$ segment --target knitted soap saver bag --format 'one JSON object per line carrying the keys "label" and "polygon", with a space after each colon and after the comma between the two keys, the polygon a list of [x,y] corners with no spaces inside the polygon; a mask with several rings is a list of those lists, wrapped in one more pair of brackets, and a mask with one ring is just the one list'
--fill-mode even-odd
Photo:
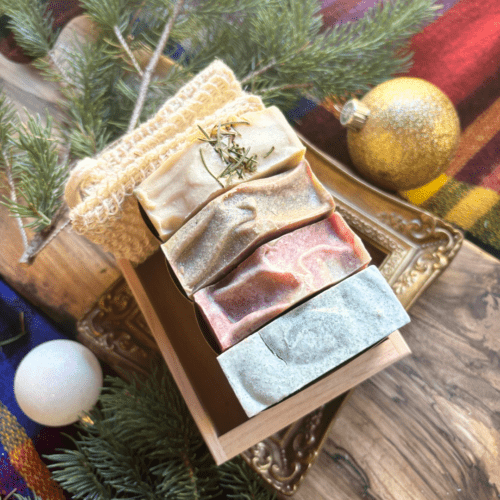
{"label": "knitted soap saver bag", "polygon": [[133,193],[134,189],[167,159],[190,144],[200,125],[205,130],[217,123],[245,113],[262,110],[264,106],[260,98],[243,92],[234,74],[223,62],[216,60],[178,91],[176,95],[169,99],[152,118],[130,133],[122,137],[95,158],[87,158],[79,162],[72,172],[65,189],[65,198],[70,210],[69,218],[74,230],[113,254],[118,259],[127,259],[134,263],[141,263],[158,249],[159,243],[146,226]]}

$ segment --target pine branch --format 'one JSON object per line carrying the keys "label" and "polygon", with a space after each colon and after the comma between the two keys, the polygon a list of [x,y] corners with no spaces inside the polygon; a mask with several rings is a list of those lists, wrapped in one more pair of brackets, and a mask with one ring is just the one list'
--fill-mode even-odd
{"label": "pine branch", "polygon": [[137,61],[134,55],[123,36],[118,26],[119,25],[114,25],[113,30],[115,34],[121,45],[129,57],[132,63],[138,74],[142,77],[145,76]]}
{"label": "pine branch", "polygon": [[[13,168],[14,155],[13,138],[15,131],[15,127],[18,126],[19,119],[12,105],[5,95],[1,92],[0,97],[0,167],[4,170],[7,180],[9,191],[10,201],[17,205],[18,202],[16,188],[12,172]],[[28,246],[28,240],[22,219],[16,217],[17,223],[22,240],[24,251]],[[8,201],[9,199],[4,197]]]}
{"label": "pine branch", "polygon": [[127,18],[127,7],[131,4],[130,0],[110,0],[106,1],[98,0],[81,0],[82,5],[86,10],[88,14],[99,27],[104,32],[111,30],[115,35],[124,51],[126,52],[138,74],[142,76],[143,73],[132,51],[122,33],[121,26],[124,24],[128,26],[128,22],[122,20]]}
{"label": "pine branch", "polygon": [[[325,32],[321,32],[321,19],[316,0],[307,0],[303,2],[293,2],[265,5],[257,14],[250,25],[244,24],[240,35],[247,54],[256,54],[246,66],[233,59],[235,69],[246,89],[261,94],[266,102],[294,101],[299,97],[296,88],[287,85],[313,84],[309,91],[315,101],[321,101],[326,97],[348,93],[362,93],[393,75],[407,70],[412,59],[407,47],[409,38],[435,17],[438,7],[433,0],[393,0],[381,3],[366,12],[363,18],[356,22],[339,25]],[[285,31],[286,26],[293,26],[292,34]]]}
{"label": "pine branch", "polygon": [[[22,239],[24,251],[19,263],[31,264],[36,256],[68,223],[57,228],[58,221],[65,215],[67,207],[60,202],[66,176],[66,168],[57,165],[57,147],[51,139],[51,121],[45,128],[37,121],[30,118],[25,127],[20,127],[17,115],[5,96],[0,93],[0,166],[5,172],[10,192],[10,197],[4,197],[2,204],[7,207],[16,218]],[[34,227],[40,231],[29,242],[23,220],[23,218],[36,218],[26,227]],[[48,192],[48,199],[43,198],[44,191]],[[33,181],[35,177],[38,184]],[[22,200],[18,199],[18,193]]]}
{"label": "pine branch", "polygon": [[53,463],[49,465],[55,479],[76,498],[137,498],[193,499],[206,500],[220,495],[225,487],[236,498],[259,500],[270,500],[276,497],[266,490],[259,479],[240,459],[233,468],[227,464],[224,469],[216,466],[207,449],[170,375],[164,366],[144,379],[135,378],[130,383],[117,378],[108,377],[99,402],[99,410],[94,410],[90,416],[93,424],[79,424],[80,431],[73,450],[64,450],[60,453],[47,457]]}
{"label": "pine branch", "polygon": [[132,0],[80,0],[81,5],[87,12],[90,17],[99,25],[102,30],[112,31],[114,26],[120,26],[122,23],[128,16],[130,9],[135,9],[136,5],[136,2]]}
{"label": "pine branch", "polygon": [[46,4],[41,0],[0,0],[0,11],[10,17],[9,28],[13,33],[16,41],[26,54],[34,58],[42,57],[50,51],[55,39],[55,34],[52,28],[52,16],[46,12]]}
{"label": "pine branch", "polygon": [[171,16],[165,26],[157,46],[147,66],[142,79],[137,102],[134,108],[127,132],[128,133],[132,131],[136,126],[143,107],[150,81],[159,59],[169,39],[170,33],[175,22],[182,10],[185,0],[177,0]]}
{"label": "pine branch", "polygon": [[1,203],[9,208],[12,214],[20,218],[28,218],[32,221],[24,225],[39,232],[51,225],[52,219],[61,205],[65,182],[67,177],[67,166],[58,164],[58,143],[52,135],[52,119],[48,116],[46,127],[42,123],[40,117],[29,117],[26,124],[18,127],[16,131],[17,135],[13,141],[13,145],[17,150],[16,160],[12,167],[12,178],[16,185],[17,199],[6,199]]}
{"label": "pine branch", "polygon": [[70,221],[68,218],[63,224],[59,225],[60,220],[64,218],[68,212],[68,206],[63,202],[59,210],[53,218],[48,226],[34,236],[27,246],[25,247],[24,252],[19,260],[19,263],[31,265],[34,261],[37,255],[61,232],[69,225]]}
{"label": "pine branch", "polygon": [[53,65],[59,73],[59,78],[54,78],[57,80],[61,79],[68,85],[75,85],[74,81],[71,79],[63,65],[60,62],[56,57],[52,49],[48,51],[48,56]]}
{"label": "pine branch", "polygon": [[[83,441],[67,436],[74,444],[75,450],[64,450],[64,452],[59,454],[54,454],[48,457],[54,463],[48,466],[50,468],[58,467],[62,470],[56,470],[52,473],[53,478],[60,483],[62,487],[71,492],[75,499],[99,498],[101,500],[111,500],[112,497],[111,488],[103,482],[103,478],[99,474],[95,467],[89,459],[88,453],[83,447]],[[65,474],[60,474],[63,470]]]}
{"label": "pine branch", "polygon": [[119,128],[115,125],[122,113],[116,90],[117,81],[123,73],[123,62],[119,57],[115,48],[106,43],[101,37],[96,40],[82,45],[76,45],[68,49],[66,58],[68,75],[73,84],[60,89],[64,99],[62,105],[65,118],[61,124],[61,133],[70,146],[70,159],[90,157],[102,150],[105,146],[123,132],[123,128]]}
{"label": "pine branch", "polygon": [[265,73],[272,68],[273,68],[277,65],[278,61],[274,57],[269,63],[252,72],[242,79],[240,83],[243,85],[249,84],[253,79]]}
{"label": "pine branch", "polygon": [[[7,157],[4,151],[2,151],[2,157],[4,161],[6,174],[10,190],[10,199],[14,205],[18,205],[18,202],[16,193],[16,189],[14,181],[12,174],[12,166],[11,162]],[[22,218],[16,217],[17,224],[22,238],[23,246],[25,252],[27,251],[29,246],[27,234],[25,228],[23,224]]]}
{"label": "pine branch", "polygon": [[266,490],[262,485],[262,481],[257,475],[244,461],[239,455],[234,459],[225,463],[219,467],[221,475],[221,483],[224,488],[229,491],[228,498],[232,498],[240,500],[272,500],[276,499],[276,493],[270,490]]}

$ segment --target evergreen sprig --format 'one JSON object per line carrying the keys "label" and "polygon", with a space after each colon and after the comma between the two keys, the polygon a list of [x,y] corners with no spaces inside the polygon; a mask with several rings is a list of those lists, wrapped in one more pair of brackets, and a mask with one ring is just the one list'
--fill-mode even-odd
{"label": "evergreen sprig", "polygon": [[52,118],[48,115],[45,126],[42,122],[41,117],[29,117],[27,123],[18,128],[18,133],[14,143],[19,152],[17,159],[13,166],[13,171],[20,203],[6,202],[12,212],[21,218],[32,218],[33,220],[25,225],[39,231],[50,225],[51,221],[61,205],[64,188],[67,177],[67,169],[65,165],[59,163],[59,143],[55,138],[52,132]]}
{"label": "evergreen sprig", "polygon": [[[408,47],[409,38],[435,17],[438,7],[433,0],[392,0],[380,3],[368,10],[359,21],[341,24],[323,32],[318,2],[312,0],[301,2],[282,2],[263,5],[256,15],[249,19],[248,33],[237,33],[242,42],[234,60],[231,56],[232,64],[247,90],[260,94],[267,103],[290,103],[295,101],[298,95],[306,95],[316,101],[322,101],[327,97],[348,94],[361,94],[395,74],[408,70],[411,57]],[[251,58],[245,58],[243,53],[252,54]],[[247,60],[246,66],[241,60]]]}
{"label": "evergreen sprig", "polygon": [[134,378],[130,383],[110,376],[99,400],[99,408],[90,414],[91,424],[81,422],[79,436],[73,441],[76,448],[46,457],[52,462],[53,477],[77,499],[95,498],[104,500],[113,498],[142,499],[205,499],[218,497],[224,492],[235,498],[258,500],[272,500],[276,496],[264,487],[260,479],[240,458],[220,467],[215,465],[171,377],[164,368],[145,379]]}
{"label": "evergreen sprig", "polygon": [[238,457],[221,465],[219,469],[221,476],[221,485],[227,493],[227,497],[239,500],[272,500],[276,498],[275,492],[262,488],[262,481],[247,465],[241,457]]}
{"label": "evergreen sprig", "polygon": [[[244,11],[222,12],[213,17],[197,9],[191,9],[188,15],[181,16],[172,34],[172,41],[187,49],[182,63],[190,68],[191,74],[196,74],[215,58],[223,59],[236,73],[246,90],[261,95],[266,103],[288,108],[304,95],[319,103],[329,96],[361,94],[395,74],[406,71],[412,61],[408,46],[410,37],[435,18],[440,7],[434,0],[387,0],[368,10],[359,21],[344,23],[327,30],[323,30],[320,4],[317,0],[289,1],[268,0],[249,4]],[[152,22],[139,33],[147,44],[154,45],[158,37],[159,26]],[[146,9],[143,20],[146,25],[150,17]],[[163,0],[154,0],[163,4]]]}
{"label": "evergreen sprig", "polygon": [[12,215],[21,219],[31,219],[24,225],[37,231],[41,231],[50,225],[53,218],[61,206],[63,193],[67,175],[67,166],[59,162],[59,144],[52,134],[52,118],[47,116],[46,125],[42,123],[40,116],[29,117],[25,124],[16,124],[19,120],[12,107],[4,95],[0,95],[0,167],[4,168],[9,186],[10,196],[3,195],[2,204],[8,208]]}
{"label": "evergreen sprig", "polygon": [[61,86],[61,92],[64,98],[61,103],[63,118],[61,122],[61,130],[70,146],[71,158],[81,158],[94,156],[121,133],[122,129],[117,123],[121,122],[123,110],[120,104],[120,97],[115,88],[118,80],[123,72],[122,63],[116,55],[116,50],[100,38],[86,44],[69,46],[65,59],[66,77],[71,83]]}
{"label": "evergreen sprig", "polygon": [[115,25],[120,25],[130,12],[130,7],[133,7],[137,3],[130,0],[109,0],[105,1],[99,0],[80,0],[82,7],[86,10],[88,15],[102,28],[112,30]]}
{"label": "evergreen sprig", "polygon": [[14,107],[10,101],[4,93],[0,91],[0,152],[1,150],[0,159],[0,168],[4,169],[4,170],[8,168],[12,159],[13,153],[13,139],[16,128],[19,126],[19,121],[18,116]]}
{"label": "evergreen sprig", "polygon": [[49,52],[56,38],[56,33],[53,32],[52,25],[52,16],[46,11],[46,3],[42,0],[0,0],[0,13],[9,16],[10,20],[8,26],[14,34],[16,41],[26,53],[28,55],[34,58],[43,57]]}
{"label": "evergreen sprig", "polygon": [[[166,99],[215,58],[223,59],[235,71],[245,90],[261,95],[265,103],[287,108],[304,95],[319,103],[326,97],[360,94],[394,74],[402,72],[408,68],[411,58],[407,45],[409,38],[435,17],[438,7],[433,0],[387,0],[370,9],[358,22],[346,23],[324,31],[318,0],[205,0],[185,0],[172,27],[166,53],[182,47],[184,51],[167,77],[153,78],[149,86],[141,85],[143,76],[133,52],[140,49],[153,52],[164,28],[179,0],[82,0],[82,4],[96,25],[91,42],[65,47],[65,53],[56,58],[50,49],[54,38],[43,0],[0,0],[0,10],[11,16],[11,26],[19,43],[32,55],[40,56],[48,52],[50,59],[39,59],[38,66],[43,69],[45,76],[59,82],[62,96],[62,119],[57,122],[61,133],[70,147],[69,161],[98,154],[103,148],[133,125],[139,93],[147,92],[139,117],[139,123],[152,115]],[[48,190],[40,198],[59,195],[60,190]],[[17,213],[27,215],[19,205]]]}

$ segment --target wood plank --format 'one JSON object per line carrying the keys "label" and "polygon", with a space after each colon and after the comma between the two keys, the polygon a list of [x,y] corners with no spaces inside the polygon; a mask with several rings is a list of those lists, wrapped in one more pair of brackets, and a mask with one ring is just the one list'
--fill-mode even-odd
{"label": "wood plank", "polygon": [[9,285],[55,320],[61,322],[70,322],[81,317],[104,291],[120,276],[114,258],[68,228],[62,232],[41,252],[31,266],[20,264],[18,261],[23,252],[22,242],[16,222],[8,213],[4,207],[0,207],[0,233],[2,242],[0,256],[0,275]]}
{"label": "wood plank", "polygon": [[[0,206],[0,233],[1,237],[0,272],[1,277],[22,295],[45,312],[56,321],[65,322],[80,318],[91,306],[95,301],[120,275],[113,257],[68,228],[59,234],[39,255],[32,266],[21,265],[18,261],[23,252],[22,240],[15,220],[9,214],[5,207]],[[46,109],[52,114],[57,113],[56,103],[58,98],[56,88],[53,83],[43,81],[38,73],[32,66],[15,64],[0,55],[0,85],[20,112],[22,117],[26,116],[23,107],[30,113],[40,113],[44,116]],[[8,194],[5,188],[0,194]]]}
{"label": "wood plank", "polygon": [[25,108],[30,113],[38,113],[44,116],[47,111],[54,116],[57,112],[57,101],[59,97],[57,90],[57,85],[53,82],[43,80],[38,71],[32,65],[17,64],[10,61],[0,54],[0,86],[24,117],[27,115],[23,110]]}
{"label": "wood plank", "polygon": [[426,290],[409,313],[413,322],[402,330],[413,354],[362,384],[357,388],[335,423],[318,460],[295,495],[294,500],[344,500],[369,499],[398,500],[436,500],[451,499],[492,500],[500,496],[500,262],[467,242],[444,274]]}
{"label": "wood plank", "polygon": [[[242,452],[350,389],[359,383],[410,353],[408,347],[398,331],[394,332],[384,341],[362,353],[353,360],[281,402],[250,419],[244,414],[217,361],[216,354],[205,341],[197,321],[193,304],[184,297],[170,276],[164,263],[164,254],[160,251],[135,269],[127,260],[119,260],[119,265],[185,401],[216,462],[220,464]],[[217,387],[217,397],[214,398],[213,387]],[[186,341],[190,347],[186,351]]]}

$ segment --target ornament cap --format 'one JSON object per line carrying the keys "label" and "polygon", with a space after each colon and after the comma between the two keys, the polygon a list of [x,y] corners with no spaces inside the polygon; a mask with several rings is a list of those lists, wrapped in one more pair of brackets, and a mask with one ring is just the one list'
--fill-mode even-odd
{"label": "ornament cap", "polygon": [[369,108],[357,99],[351,99],[344,104],[340,115],[340,122],[342,126],[346,127],[351,130],[359,130],[363,127],[367,120],[370,113]]}

